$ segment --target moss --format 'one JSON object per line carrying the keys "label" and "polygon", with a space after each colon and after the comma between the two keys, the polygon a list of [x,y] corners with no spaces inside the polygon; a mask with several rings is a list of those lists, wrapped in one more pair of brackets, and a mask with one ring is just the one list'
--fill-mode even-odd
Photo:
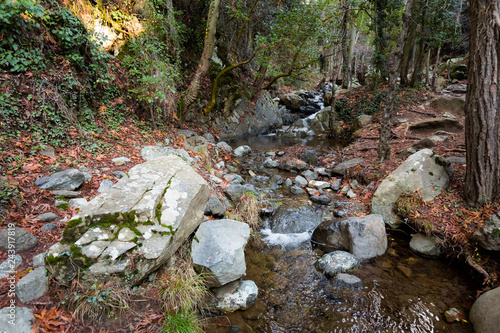
{"label": "moss", "polygon": [[83,255],[82,250],[80,246],[72,245],[70,249],[71,249],[72,255],[72,259],[76,264],[81,263],[81,265],[87,268],[91,266],[94,262],[93,260],[89,258],[84,254]]}
{"label": "moss", "polygon": [[430,177],[431,176],[434,176],[434,173],[433,172],[429,172]]}
{"label": "moss", "polygon": [[50,266],[54,266],[58,264],[60,262],[67,260],[67,258],[66,258],[61,255],[59,256],[48,255],[45,257],[45,261],[46,265]]}
{"label": "moss", "polygon": [[69,204],[67,203],[63,203],[65,204],[62,204],[56,207],[63,210],[68,210],[69,208]]}
{"label": "moss", "polygon": [[442,166],[442,167],[446,167],[447,165],[446,161],[441,157],[440,156],[436,156],[435,159],[434,158],[436,164]]}

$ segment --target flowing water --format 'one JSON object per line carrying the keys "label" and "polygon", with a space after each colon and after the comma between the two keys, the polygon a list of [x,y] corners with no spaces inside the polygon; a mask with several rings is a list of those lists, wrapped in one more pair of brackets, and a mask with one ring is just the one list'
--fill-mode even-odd
{"label": "flowing water", "polygon": [[[453,307],[463,310],[467,309],[475,294],[476,287],[468,277],[464,269],[440,260],[424,259],[412,253],[408,247],[410,236],[400,230],[388,235],[389,244],[386,254],[371,261],[363,263],[360,268],[350,273],[362,279],[363,290],[351,290],[333,286],[328,278],[314,268],[314,263],[323,253],[312,248],[310,238],[313,228],[329,214],[324,206],[311,205],[306,196],[292,196],[278,189],[270,189],[260,183],[268,200],[277,202],[289,208],[288,215],[265,221],[264,227],[259,231],[260,236],[248,243],[246,250],[247,273],[243,280],[253,280],[260,289],[256,303],[246,311],[238,311],[214,318],[209,323],[208,332],[411,332],[471,332],[467,322],[446,323],[443,312]],[[260,167],[264,154],[255,152],[243,164],[258,174],[270,176],[280,172]],[[263,138],[254,138],[249,144],[254,149],[279,149],[270,136]],[[260,145],[253,144],[260,141]]]}

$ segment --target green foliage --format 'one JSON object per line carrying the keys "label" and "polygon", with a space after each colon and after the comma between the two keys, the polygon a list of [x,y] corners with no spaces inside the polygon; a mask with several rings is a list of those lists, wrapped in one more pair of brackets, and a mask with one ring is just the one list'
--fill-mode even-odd
{"label": "green foliage", "polygon": [[19,207],[21,204],[21,195],[18,188],[11,185],[3,178],[0,178],[0,222],[5,222],[8,215],[8,213],[5,207],[10,204],[14,204]]}
{"label": "green foliage", "polygon": [[163,333],[202,333],[203,331],[202,324],[199,318],[195,313],[189,312],[175,312],[173,313],[167,313],[165,316],[165,321],[163,325]]}

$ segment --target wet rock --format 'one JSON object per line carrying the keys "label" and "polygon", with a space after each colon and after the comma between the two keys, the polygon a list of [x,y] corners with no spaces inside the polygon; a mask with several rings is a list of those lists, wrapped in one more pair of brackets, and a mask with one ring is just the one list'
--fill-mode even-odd
{"label": "wet rock", "polygon": [[81,209],[88,204],[87,200],[83,198],[76,198],[74,199],[70,199],[68,204],[70,208],[76,208]]}
{"label": "wet rock", "polygon": [[234,202],[238,202],[240,200],[241,196],[247,192],[251,193],[260,199],[260,195],[253,185],[248,184],[242,185],[234,182],[229,184],[225,191],[225,193],[229,198],[230,200]]}
{"label": "wet rock", "polygon": [[315,150],[307,150],[302,154],[301,159],[307,163],[313,165],[317,165],[318,161],[318,157]]}
{"label": "wet rock", "polygon": [[[12,228],[7,228],[1,231],[0,232],[0,247],[6,251],[9,249],[9,243],[12,243],[12,238],[14,238],[15,249],[16,253],[18,253],[29,250],[35,247],[38,243],[37,238],[30,233],[23,229],[16,227]],[[10,237],[10,242],[8,241]]]}
{"label": "wet rock", "polygon": [[300,174],[308,180],[316,180],[318,179],[318,175],[314,172],[310,170],[305,170]]}
{"label": "wet rock", "polygon": [[431,130],[435,131],[440,130],[444,130],[452,132],[459,132],[463,130],[463,126],[458,120],[445,118],[431,118],[415,122],[410,125],[410,130],[417,133]]}
{"label": "wet rock", "polygon": [[321,204],[322,205],[326,205],[330,204],[331,200],[330,198],[324,195],[318,195],[316,196],[311,196],[310,199],[313,203]]}
{"label": "wet rock", "polygon": [[286,205],[285,204],[280,206],[275,214],[270,221],[270,226],[273,233],[279,233],[284,234],[308,232],[313,230],[321,223],[322,219],[321,214],[320,215],[313,205],[297,207]]}
{"label": "wet rock", "polygon": [[368,260],[384,254],[387,248],[387,239],[384,221],[380,215],[374,214],[360,217],[351,217],[326,221],[320,224],[314,231],[311,238],[312,244],[326,252],[330,252],[336,250],[343,250],[348,251],[354,255],[360,260]]}
{"label": "wet rock", "polygon": [[281,102],[290,110],[295,112],[299,111],[300,107],[304,105],[305,105],[305,100],[295,92],[291,92],[291,93],[281,95],[280,98]]}
{"label": "wet rock", "polygon": [[238,279],[245,274],[246,270],[244,251],[246,244],[250,234],[250,228],[248,224],[227,219],[222,220],[206,221],[200,225],[195,235],[195,239],[192,243],[191,252],[193,263],[197,271],[209,273],[207,276],[207,283],[209,287],[218,287]]}
{"label": "wet rock", "polygon": [[225,215],[226,211],[224,206],[218,198],[217,195],[213,194],[214,195],[211,195],[207,203],[204,213],[204,215],[207,215],[212,216],[216,218],[223,218]]}
{"label": "wet rock", "polygon": [[401,265],[397,265],[397,269],[404,275],[408,278],[411,278],[412,276],[412,272],[411,268],[410,268],[406,266]]}
{"label": "wet rock", "polygon": [[252,151],[250,147],[246,145],[245,145],[237,147],[234,151],[234,155],[237,157],[241,157],[245,155],[250,155]]}
{"label": "wet rock", "polygon": [[264,162],[264,164],[263,162],[264,167],[271,168],[276,168],[280,165],[279,164],[277,161],[273,161],[271,158],[267,158]]}
{"label": "wet rock", "polygon": [[48,281],[47,272],[44,266],[37,268],[20,279],[16,285],[16,295],[22,303],[28,302],[38,298],[42,296],[47,292],[48,288]]}
{"label": "wet rock", "polygon": [[307,186],[308,182],[305,178],[299,175],[295,177],[295,185],[300,187],[301,186]]}
{"label": "wet rock", "polygon": [[487,250],[496,251],[500,251],[500,216],[498,212],[494,214],[487,220],[484,223],[473,235],[473,239],[478,242],[480,246]]}
{"label": "wet rock", "polygon": [[225,142],[223,141],[219,141],[221,142],[217,143],[217,147],[221,149],[225,150],[229,152],[232,152],[233,150],[231,146]]}
{"label": "wet rock", "polygon": [[51,192],[58,197],[72,198],[79,197],[81,194],[81,192],[77,191],[59,190],[55,190]]}
{"label": "wet rock", "polygon": [[241,281],[235,281],[228,284],[222,287],[215,289],[214,293],[216,297],[219,301],[217,307],[218,308],[224,311],[233,312],[237,310],[247,310],[250,306],[254,304],[256,299],[258,295],[258,287],[253,281],[249,280],[243,280]]}
{"label": "wet rock", "polygon": [[186,139],[183,143],[183,147],[187,150],[192,152],[196,154],[198,154],[209,151],[208,150],[208,144],[209,144],[208,140],[203,137],[199,136],[194,136]]}
{"label": "wet rock", "polygon": [[48,223],[44,225],[43,225],[41,229],[44,232],[49,232],[57,228],[57,225],[53,223]]}
{"label": "wet rock", "polygon": [[205,133],[201,136],[204,138],[210,143],[213,144],[215,144],[215,139],[213,135],[209,133]]}
{"label": "wet rock", "polygon": [[382,182],[377,189],[372,199],[372,212],[383,216],[385,223],[391,227],[396,228],[401,224],[401,220],[397,217],[393,211],[394,204],[403,193],[410,193],[420,189],[422,197],[426,202],[431,201],[435,197],[448,188],[449,182],[449,177],[444,159],[434,153],[432,150],[424,149],[412,155],[405,161]]}
{"label": "wet rock", "polygon": [[111,188],[114,184],[111,180],[107,179],[104,179],[101,183],[98,189],[98,192],[101,193],[105,192],[106,191]]}
{"label": "wet rock", "polygon": [[39,215],[35,218],[43,222],[50,222],[55,220],[56,218],[57,220],[57,216],[55,213],[49,212],[48,213],[44,213],[40,215]]}
{"label": "wet rock", "polygon": [[300,187],[295,185],[290,187],[290,192],[295,195],[305,194],[305,191]]}
{"label": "wet rock", "polygon": [[456,308],[451,308],[444,312],[445,320],[449,323],[459,322],[462,320],[466,318],[465,313],[462,311]]}
{"label": "wet rock", "polygon": [[336,166],[332,169],[332,174],[337,175],[344,176],[347,172],[347,170],[356,166],[362,163],[364,159],[360,158],[355,158],[357,159],[352,159],[341,163]]}
{"label": "wet rock", "polygon": [[[0,332],[5,333],[23,333],[32,332],[32,323],[35,319],[34,315],[29,308],[16,306],[13,308],[6,306],[0,310]],[[10,321],[15,320],[15,325],[11,325]]]}
{"label": "wet rock", "polygon": [[335,279],[331,280],[331,284],[336,287],[344,288],[345,289],[358,290],[362,290],[363,288],[363,284],[361,280],[357,277],[356,276],[344,273],[338,273]]}
{"label": "wet rock", "polygon": [[369,115],[366,115],[362,114],[355,118],[354,122],[353,123],[353,130],[358,130],[362,128],[368,124],[372,121],[373,117]]}
{"label": "wet rock", "polygon": [[420,255],[424,257],[431,258],[438,258],[442,253],[441,246],[438,244],[442,241],[438,237],[434,236],[429,236],[419,233],[413,235],[409,245],[411,250]]}
{"label": "wet rock", "polygon": [[197,133],[193,131],[189,130],[179,130],[178,129],[177,134],[179,137],[183,137],[188,138],[197,136]]}
{"label": "wet rock", "polygon": [[484,333],[497,332],[500,325],[500,316],[498,315],[500,312],[500,286],[481,295],[474,303],[470,311],[469,317],[475,333]]}
{"label": "wet rock", "polygon": [[22,264],[22,257],[19,255],[14,255],[13,259],[9,258],[5,260],[1,265],[0,263],[0,279],[2,279],[11,275],[13,275],[16,273],[16,269]]}
{"label": "wet rock", "polygon": [[114,171],[113,174],[115,177],[119,179],[127,177],[127,174],[121,171]]}
{"label": "wet rock", "polygon": [[131,160],[129,158],[125,157],[120,157],[112,159],[112,161],[115,166],[119,166],[124,165],[129,162],[131,162]]}
{"label": "wet rock", "polygon": [[64,171],[58,172],[52,175],[40,178],[35,181],[35,184],[39,187],[43,189],[53,190],[60,189],[69,190],[73,190],[79,187],[85,180],[85,175],[80,171],[76,169],[70,169]]}
{"label": "wet rock", "polygon": [[447,95],[441,95],[431,102],[430,106],[436,109],[441,112],[449,112],[455,114],[463,115],[465,108],[465,96],[460,97],[456,97]]}
{"label": "wet rock", "polygon": [[356,257],[350,253],[342,251],[335,251],[322,256],[315,264],[315,268],[323,273],[328,277],[334,277],[340,273],[347,273],[359,267],[360,263]]}

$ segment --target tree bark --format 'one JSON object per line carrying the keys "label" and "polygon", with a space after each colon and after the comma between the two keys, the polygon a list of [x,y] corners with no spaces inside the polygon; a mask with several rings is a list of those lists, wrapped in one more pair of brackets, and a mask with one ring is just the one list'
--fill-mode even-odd
{"label": "tree bark", "polygon": [[471,0],[471,8],[470,53],[468,71],[468,83],[465,112],[465,117],[466,159],[465,197],[469,205],[479,206],[495,199],[499,192],[499,145],[500,133],[499,129],[500,63],[500,20],[499,16],[500,0]]}
{"label": "tree bark", "polygon": [[342,89],[346,89],[349,87],[350,75],[350,67],[348,35],[349,6],[349,0],[342,0],[341,9],[342,13],[341,32],[341,49],[343,61],[342,68]]}
{"label": "tree bark", "polygon": [[[412,58],[415,45],[416,35],[418,25],[416,21],[412,19],[409,29],[408,36],[406,39],[405,45],[403,50],[403,54],[400,73],[400,79],[401,85],[406,86],[408,85],[408,75],[410,66],[410,62]],[[413,11],[412,15],[414,18],[415,14]]]}
{"label": "tree bark", "polygon": [[181,103],[180,108],[183,114],[187,110],[190,105],[195,101],[201,86],[201,81],[208,71],[215,44],[216,29],[219,12],[220,0],[211,0],[207,23],[207,25],[203,51],[198,68],[189,86],[181,98]]}
{"label": "tree bark", "polygon": [[392,112],[394,108],[394,101],[398,86],[397,83],[398,72],[403,54],[404,40],[407,35],[409,29],[413,4],[414,0],[407,0],[405,11],[403,14],[403,24],[402,28],[395,51],[392,55],[392,62],[390,67],[389,80],[389,87],[383,111],[383,117],[381,122],[380,137],[378,148],[378,156],[381,162],[390,158],[391,149],[389,144]]}

